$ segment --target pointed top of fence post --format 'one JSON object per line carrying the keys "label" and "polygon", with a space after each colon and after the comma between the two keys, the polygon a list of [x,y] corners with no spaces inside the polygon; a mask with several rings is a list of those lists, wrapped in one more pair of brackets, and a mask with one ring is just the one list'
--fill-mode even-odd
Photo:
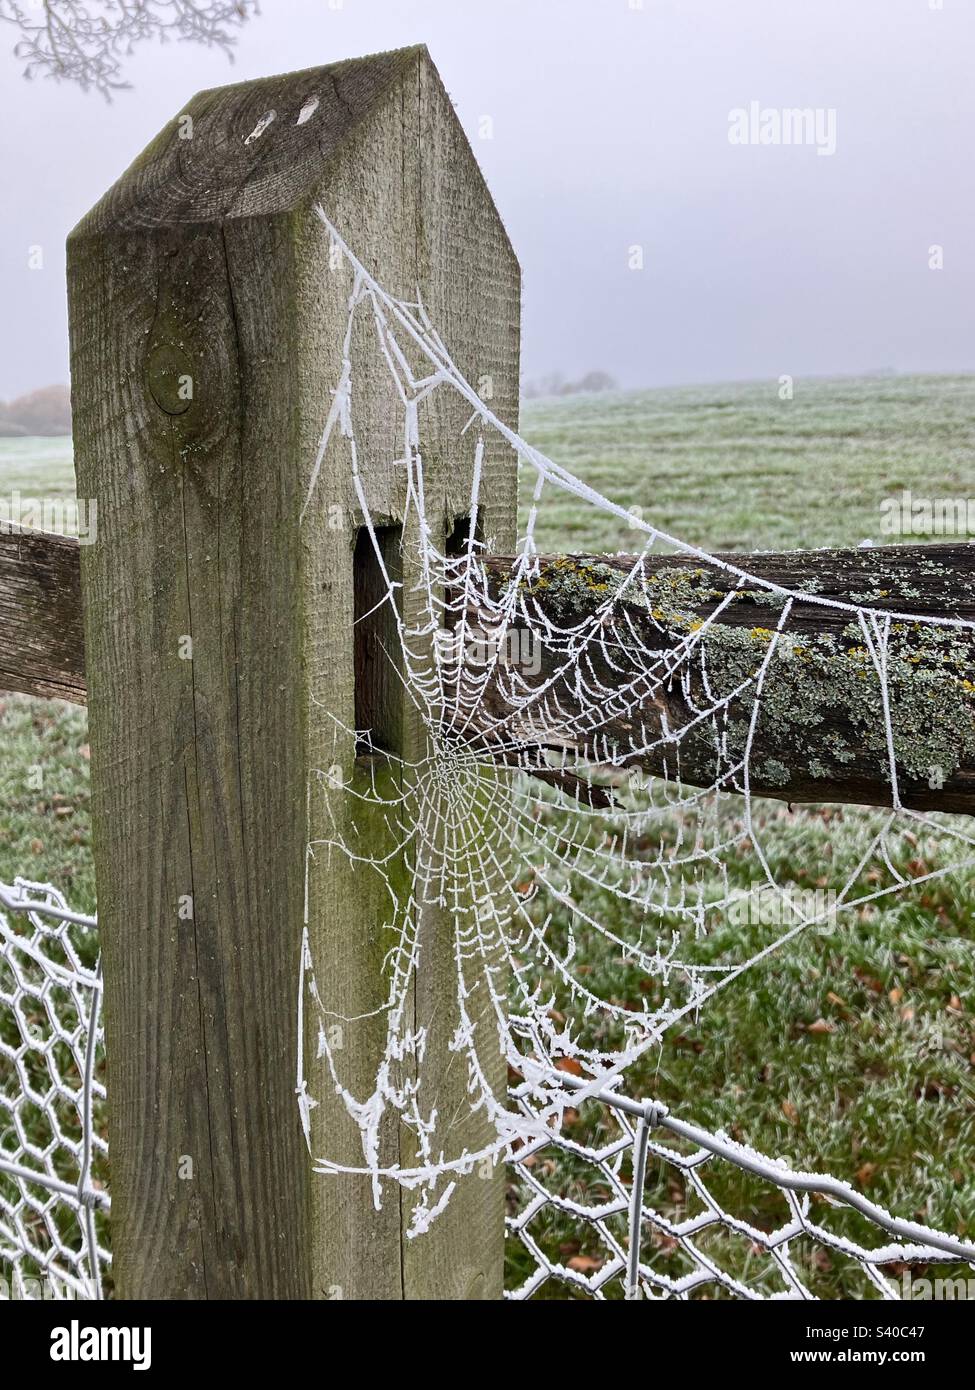
{"label": "pointed top of fence post", "polygon": [[426,46],[422,44],[281,75],[203,90],[188,101],[73,230],[72,240],[110,232],[285,213],[307,203],[327,177],[329,166],[360,124],[391,98],[422,63],[443,86]]}

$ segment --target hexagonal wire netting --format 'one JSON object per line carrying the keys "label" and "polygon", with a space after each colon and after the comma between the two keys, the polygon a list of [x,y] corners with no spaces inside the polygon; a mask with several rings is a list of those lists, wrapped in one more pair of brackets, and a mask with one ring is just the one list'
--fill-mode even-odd
{"label": "hexagonal wire netting", "polygon": [[[675,1117],[664,1106],[605,1092],[587,1099],[591,1086],[578,1081],[579,1109],[564,1114],[562,1128],[524,1146],[514,1156],[508,1193],[509,1297],[624,1299],[911,1298],[916,1274],[969,1283],[975,1268],[975,1244],[892,1215],[844,1182],[823,1174],[800,1172],[722,1134],[713,1134]],[[583,1107],[599,1105],[600,1115],[582,1117]],[[582,1143],[571,1136],[580,1131],[598,1143]],[[526,1086],[511,1091],[515,1105]]]}
{"label": "hexagonal wire netting", "polygon": [[0,1292],[11,1298],[101,1298],[109,1262],[106,1242],[107,1188],[102,1035],[100,1020],[101,983],[96,920],[70,911],[57,889],[17,878],[13,885],[0,884],[0,1267]]}
{"label": "hexagonal wire netting", "polygon": [[[507,1238],[509,1298],[727,1298],[910,1297],[910,1274],[920,1269],[947,1279],[968,1278],[975,1269],[975,1244],[889,1214],[846,1183],[822,1174],[801,1173],[723,1135],[700,1130],[657,1105],[606,1092],[590,1096],[591,1085],[570,1078],[579,1107],[563,1114],[561,1128],[521,1146],[509,1159]],[[98,1298],[110,1291],[103,1037],[100,1021],[101,984],[96,919],[71,912],[57,889],[19,879],[0,890],[0,1290],[13,1298]],[[512,1106],[524,1108],[525,1082],[512,1088]]]}

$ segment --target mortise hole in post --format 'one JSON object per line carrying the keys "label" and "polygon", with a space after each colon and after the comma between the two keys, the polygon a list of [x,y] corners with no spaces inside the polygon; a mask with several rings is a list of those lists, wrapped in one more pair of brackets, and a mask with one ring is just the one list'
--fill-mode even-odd
{"label": "mortise hole in post", "polygon": [[[446,540],[446,554],[448,558],[459,558],[466,555],[470,536],[470,517],[466,515],[454,518],[453,527]],[[479,544],[483,544],[483,529],[481,515],[479,511],[475,525],[474,540]]]}
{"label": "mortise hole in post", "polygon": [[353,560],[354,615],[353,643],[355,716],[356,730],[370,735],[357,745],[357,755],[372,751],[399,753],[402,747],[402,692],[400,644],[395,614],[387,597],[388,589],[382,566],[390,582],[402,579],[402,528],[398,526],[375,527],[376,546],[366,527],[358,529]]}

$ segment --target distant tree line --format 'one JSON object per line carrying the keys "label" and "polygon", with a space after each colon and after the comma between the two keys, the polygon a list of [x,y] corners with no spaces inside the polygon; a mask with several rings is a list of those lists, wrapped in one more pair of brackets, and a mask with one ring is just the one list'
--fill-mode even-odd
{"label": "distant tree line", "polygon": [[524,381],[521,394],[527,399],[550,396],[559,396],[610,391],[617,389],[617,383],[611,375],[601,370],[592,370],[576,381],[567,381],[562,373],[557,372],[535,379]]}
{"label": "distant tree line", "polygon": [[30,392],[9,403],[0,401],[0,437],[37,436],[55,436],[71,434],[70,391],[66,385],[52,385]]}

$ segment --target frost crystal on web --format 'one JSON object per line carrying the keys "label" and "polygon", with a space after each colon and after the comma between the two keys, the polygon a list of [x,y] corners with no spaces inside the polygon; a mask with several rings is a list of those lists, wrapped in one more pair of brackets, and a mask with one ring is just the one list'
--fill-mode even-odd
{"label": "frost crystal on web", "polygon": [[[708,1000],[806,930],[831,930],[873,901],[975,863],[972,836],[917,789],[944,787],[975,739],[971,688],[958,671],[971,654],[971,621],[916,613],[881,589],[846,598],[766,572],[756,573],[682,542],[594,491],[505,426],[459,371],[422,305],[393,298],[369,274],[321,209],[317,211],[351,286],[343,359],[301,517],[316,497],[327,449],[342,448],[380,585],[370,614],[382,608],[392,640],[382,654],[422,734],[408,755],[372,749],[370,728],[342,731],[373,756],[354,786],[323,767],[308,796],[343,800],[333,834],[308,845],[308,874],[325,873],[338,856],[375,880],[385,952],[385,1040],[368,1083],[350,1079],[342,1026],[356,1022],[336,1009],[306,928],[299,993],[299,1105],[317,1169],[370,1175],[377,1206],[391,1181],[416,1190],[411,1234],[421,1233],[449,1200],[458,1176],[552,1134],[567,1107],[615,1090],[631,1062],[660,1045],[671,1026],[706,1009]],[[791,773],[780,759],[785,747],[825,789],[797,799],[830,801],[830,766],[885,782],[890,805],[857,817],[828,889],[794,883],[766,842],[769,825],[790,814],[759,798],[782,795]],[[400,433],[410,540],[395,570],[360,469],[352,341],[364,319],[375,335]],[[429,1072],[429,1033],[414,1011],[422,916],[433,909],[447,925],[457,1007],[448,1050],[466,1074],[467,1108],[484,1121],[484,1142],[457,1147],[458,1115],[442,1113]],[[469,521],[461,546],[447,547],[426,496],[419,407],[435,393],[451,393],[470,409],[464,432],[473,458]],[[486,440],[499,437],[517,453],[525,511],[515,554],[498,557],[479,531]],[[618,522],[627,552],[597,557],[547,555],[536,541],[545,507],[564,497]],[[326,1089],[336,1092],[362,1139],[360,1163],[316,1150],[310,1114]],[[393,1119],[413,1135],[409,1162],[383,1156],[382,1134]],[[905,873],[902,836],[937,847]],[[589,965],[594,941],[617,966],[611,981]],[[922,669],[917,670],[917,623],[926,633]],[[505,1061],[518,1099],[513,1104],[498,1059]],[[639,980],[637,1000],[615,982]],[[376,825],[383,826],[385,850],[376,854]],[[907,699],[920,678],[925,701]]]}

